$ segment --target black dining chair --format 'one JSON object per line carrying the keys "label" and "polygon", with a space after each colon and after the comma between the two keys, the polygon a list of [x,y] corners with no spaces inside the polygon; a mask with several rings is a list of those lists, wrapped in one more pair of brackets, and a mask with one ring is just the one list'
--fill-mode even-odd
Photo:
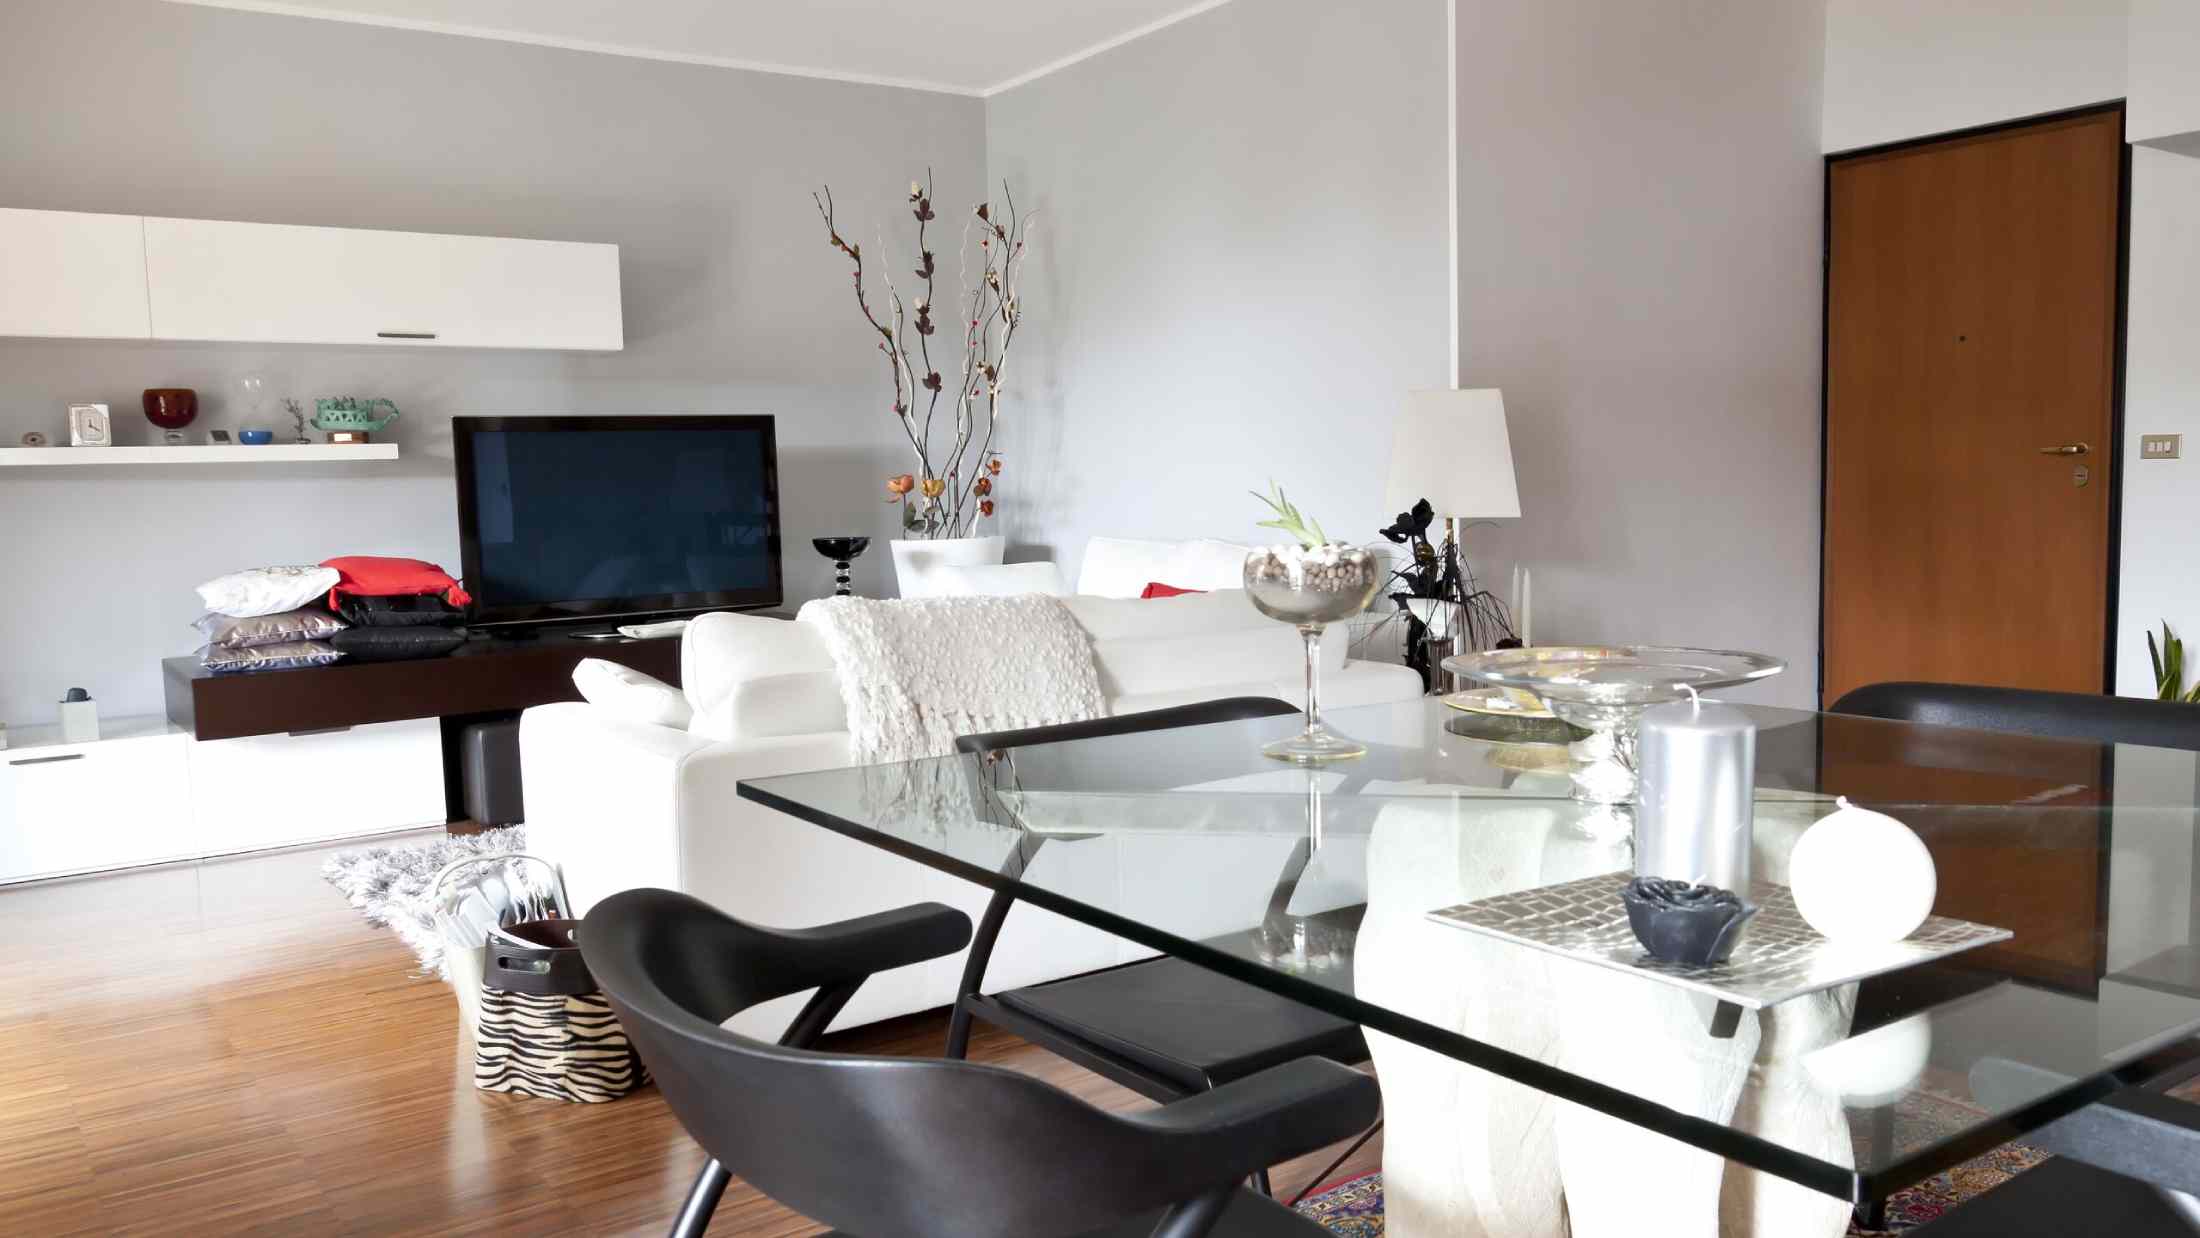
{"label": "black dining chair", "polygon": [[2141,698],[1927,682],[1888,682],[1864,686],[1846,693],[1827,710],[1831,713],[2101,743],[2117,743],[2200,751],[2200,705]]}
{"label": "black dining chair", "polygon": [[[1319,1238],[1321,1226],[1237,1185],[1255,1168],[1311,1152],[1365,1127],[1378,1105],[1376,1085],[1360,1073],[1317,1058],[1289,1062],[1178,1104],[1131,1113],[1109,1114],[1031,1076],[969,1062],[824,1053],[811,1047],[869,974],[951,954],[969,941],[970,920],[954,909],[931,903],[807,930],[770,930],[738,921],[683,893],[638,888],[613,895],[590,911],[577,937],[584,957],[679,1121],[710,1156],[671,1232],[678,1238],[702,1235],[732,1174],[844,1238]],[[807,991],[813,994],[776,1046],[726,1030],[723,1021],[758,1003]]]}
{"label": "black dining chair", "polygon": [[[2084,1232],[2188,1237],[2200,1229],[2200,1201],[2183,1192],[2200,1188],[2200,1175],[2183,1168],[2200,1144],[2200,1110],[2160,1097],[2165,1079],[2127,1097],[2102,1102],[2022,1137],[2025,1143],[2059,1155],[1913,1231],[1934,1238],[2022,1238]],[[1854,689],[1831,705],[1831,713],[2074,741],[2200,751],[2200,704],[2115,696],[1924,682],[1886,682]],[[2054,1090],[2070,1081],[2022,1063],[1988,1058],[1975,1065],[1971,1084],[1980,1094],[2013,1100]]]}
{"label": "black dining chair", "polygon": [[[1163,957],[990,994],[982,991],[984,973],[1016,896],[998,889],[980,921],[952,1010],[947,1057],[965,1056],[973,1020],[984,1020],[1156,1101],[1175,1101],[1244,1078],[1284,1061],[1311,1055],[1353,1065],[1370,1059],[1358,1025],[1179,959]],[[1297,707],[1266,697],[1236,697],[1066,724],[958,737],[957,750],[975,759],[981,800],[993,772],[1012,762],[1018,749],[1070,741],[1297,714]],[[1372,1128],[1336,1159],[1339,1165],[1373,1133]],[[1255,1182],[1265,1194],[1270,1188],[1264,1167]]]}

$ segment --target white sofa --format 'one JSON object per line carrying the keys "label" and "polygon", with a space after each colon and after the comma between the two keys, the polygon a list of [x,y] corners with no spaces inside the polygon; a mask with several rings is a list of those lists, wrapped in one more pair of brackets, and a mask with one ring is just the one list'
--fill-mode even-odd
{"label": "white sofa", "polygon": [[[831,660],[815,630],[803,623],[720,612],[696,619],[682,639],[683,692],[694,713],[686,729],[625,720],[600,704],[562,703],[529,709],[522,718],[521,745],[529,850],[559,863],[578,911],[621,889],[650,886],[685,890],[743,918],[780,927],[819,924],[932,898],[977,911],[986,897],[981,888],[736,797],[740,780],[849,765],[849,738]],[[1148,600],[1078,596],[1064,600],[1089,634],[1110,713],[1121,714],[1208,699],[1257,694],[1295,702],[1302,694],[1303,656],[1297,631],[1259,615],[1239,590]],[[1011,916],[988,974],[988,988],[1027,983],[1112,964],[1126,957],[1115,941],[1024,906]],[[904,969],[868,982],[837,1024],[851,1025],[944,1005],[954,995],[960,957]],[[1345,660],[1342,641],[1324,642],[1324,707],[1408,699],[1420,694],[1419,677],[1401,666]],[[769,1005],[745,1017],[749,1029],[777,1033],[788,1012]]]}

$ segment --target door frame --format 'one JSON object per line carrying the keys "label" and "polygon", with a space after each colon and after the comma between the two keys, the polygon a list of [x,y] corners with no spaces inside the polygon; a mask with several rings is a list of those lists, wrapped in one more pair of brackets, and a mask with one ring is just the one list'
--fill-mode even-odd
{"label": "door frame", "polygon": [[[1818,645],[1814,693],[1821,709],[1831,706],[1824,698],[1826,655],[1826,569],[1829,464],[1831,263],[1833,259],[1832,177],[1836,164],[1859,158],[2097,115],[2117,114],[2121,131],[2126,100],[2116,100],[1826,154],[1823,158],[1822,191],[1821,347],[1819,441],[1820,460]],[[2120,591],[2125,424],[2125,410],[2132,162],[2130,142],[2122,141],[2119,158],[2111,402],[2109,501],[2102,693],[2114,695],[2117,676],[2117,633],[2120,610]]]}

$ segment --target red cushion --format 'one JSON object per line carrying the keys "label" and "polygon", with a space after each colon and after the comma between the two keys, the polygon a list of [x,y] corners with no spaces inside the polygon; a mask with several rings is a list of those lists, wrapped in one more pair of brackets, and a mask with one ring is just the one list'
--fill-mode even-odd
{"label": "red cushion", "polygon": [[334,610],[342,596],[398,596],[437,595],[454,607],[466,607],[472,600],[457,581],[436,565],[419,560],[376,556],[344,556],[325,561],[322,566],[337,570],[341,577],[331,591],[329,605]]}
{"label": "red cushion", "polygon": [[1208,592],[1207,590],[1181,588],[1159,582],[1149,582],[1139,596],[1143,599],[1165,598],[1189,594],[1198,594]]}

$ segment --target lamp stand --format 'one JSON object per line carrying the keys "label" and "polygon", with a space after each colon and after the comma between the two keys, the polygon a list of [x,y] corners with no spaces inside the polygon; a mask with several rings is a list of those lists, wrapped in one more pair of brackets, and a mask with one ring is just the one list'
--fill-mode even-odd
{"label": "lamp stand", "polygon": [[[1446,524],[1449,549],[1460,576],[1460,591],[1464,593],[1467,574],[1463,543],[1466,521],[1458,516],[1446,516]],[[1469,630],[1471,626],[1464,621],[1465,615],[1460,615],[1460,621],[1455,622],[1451,642],[1451,653],[1458,654],[1473,652],[1469,647]],[[1460,691],[1469,686],[1467,680],[1447,670],[1442,670],[1440,660],[1438,668],[1445,693]]]}

